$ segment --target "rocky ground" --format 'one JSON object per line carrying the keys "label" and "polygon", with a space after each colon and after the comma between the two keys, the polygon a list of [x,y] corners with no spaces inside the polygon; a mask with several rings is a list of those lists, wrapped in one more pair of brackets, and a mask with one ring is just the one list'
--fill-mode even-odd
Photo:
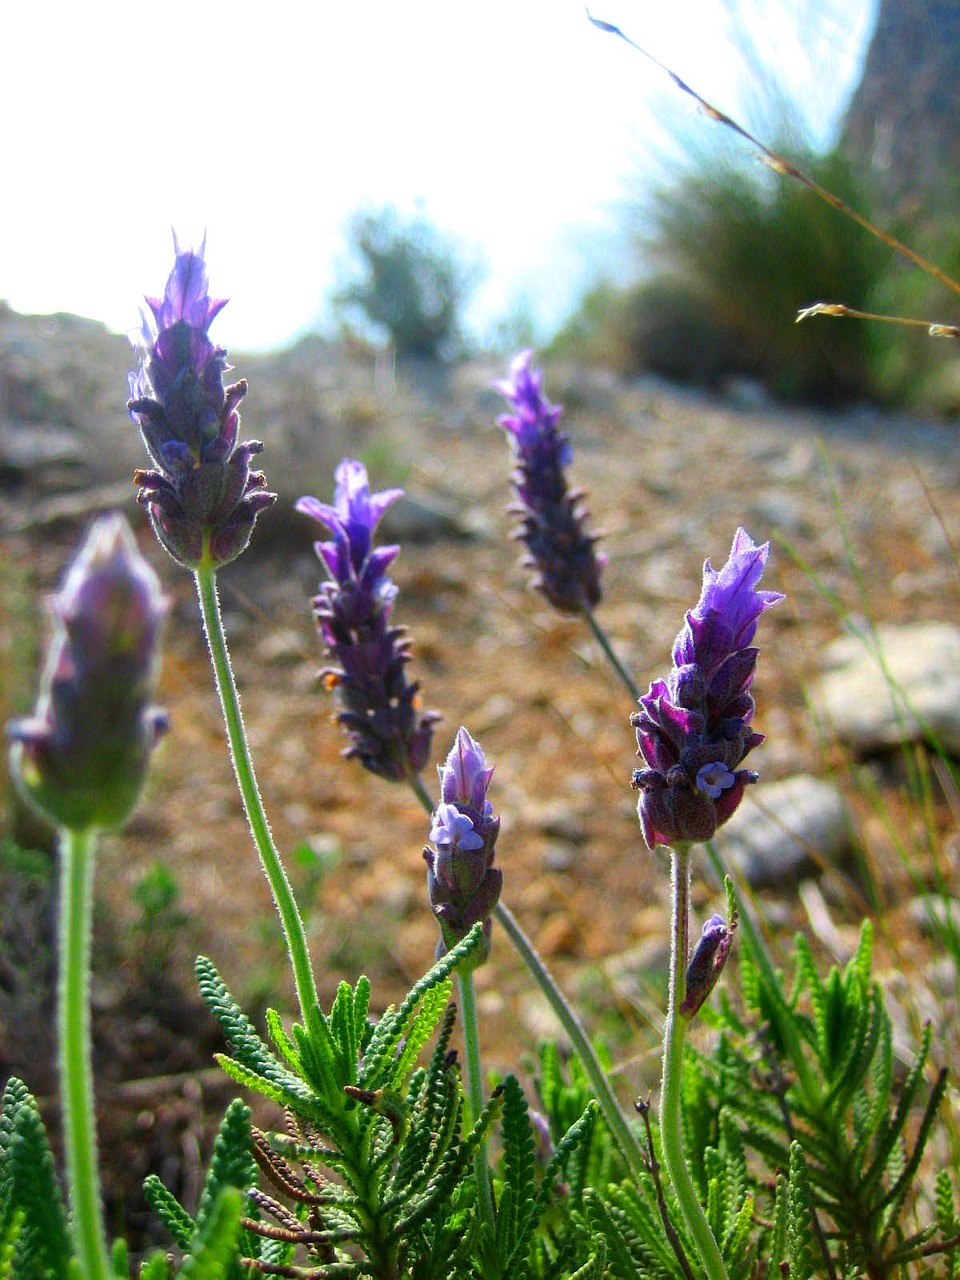
{"label": "rocky ground", "polygon": [[[375,1004],[394,999],[430,964],[437,932],[426,907],[422,850],[429,824],[413,796],[344,763],[330,696],[316,682],[321,656],[308,605],[320,575],[310,522],[292,512],[292,501],[304,491],[331,500],[335,462],[346,453],[365,459],[376,489],[403,483],[410,495],[384,536],[404,544],[393,575],[400,589],[395,615],[412,633],[425,705],[443,712],[434,759],[441,760],[461,722],[481,741],[496,772],[490,796],[504,818],[498,847],[506,900],[564,985],[611,1036],[625,1089],[639,1093],[655,1083],[668,887],[663,859],[643,847],[628,779],[635,764],[630,699],[609,672],[588,632],[529,592],[507,514],[510,463],[490,382],[508,362],[471,363],[448,371],[405,369],[311,339],[281,356],[233,359],[251,385],[242,430],[265,441],[264,466],[282,501],[262,518],[250,553],[220,575],[231,645],[265,802],[308,912],[309,933],[323,996],[364,969],[373,979]],[[709,399],[651,381],[624,381],[596,370],[548,366],[546,390],[566,406],[565,425],[575,449],[573,480],[584,487],[609,560],[599,618],[641,686],[665,670],[683,613],[697,599],[703,557],[722,563],[737,525],[776,544],[765,584],[788,595],[761,623],[757,726],[769,736],[752,761],[769,783],[806,772],[839,782],[852,814],[848,855],[799,888],[795,881],[764,892],[765,913],[776,938],[806,927],[834,956],[849,944],[865,911],[878,917],[881,970],[920,975],[933,957],[906,900],[953,867],[955,812],[948,784],[933,781],[927,817],[905,801],[897,762],[874,764],[869,775],[887,804],[889,819],[869,799],[849,754],[819,740],[806,698],[825,646],[844,631],[844,614],[889,623],[960,619],[954,539],[960,529],[960,458],[954,426],[890,416],[866,407],[833,416],[736,398]],[[276,921],[236,797],[189,578],[162,556],[133,500],[130,472],[143,461],[139,439],[123,410],[130,349],[87,321],[20,317],[0,311],[0,498],[6,583],[2,604],[5,709],[22,708],[37,616],[32,600],[51,587],[84,516],[103,505],[123,505],[175,603],[168,630],[162,694],[174,724],[137,815],[126,832],[105,842],[97,887],[120,940],[139,915],[131,894],[147,868],[161,860],[176,877],[187,921],[177,926],[162,963],[188,986],[190,954],[202,947],[242,998],[292,1007]],[[512,1068],[551,1023],[504,938],[495,936],[492,962],[476,976],[489,1067]],[[98,981],[106,1006],[136,969],[120,942],[120,958]],[[2,1045],[6,1062],[30,1074],[9,1025]],[[716,889],[698,876],[695,904],[704,915],[717,904]],[[162,1054],[145,1074],[163,1075]],[[763,805],[763,785],[745,803]],[[123,1071],[137,1075],[136,1052]]]}

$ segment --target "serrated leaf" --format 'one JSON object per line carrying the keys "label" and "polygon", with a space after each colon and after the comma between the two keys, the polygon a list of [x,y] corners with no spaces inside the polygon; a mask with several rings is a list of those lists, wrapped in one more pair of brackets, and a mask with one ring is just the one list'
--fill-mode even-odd
{"label": "serrated leaf", "polygon": [[227,1280],[240,1256],[240,1223],[244,1202],[244,1195],[235,1187],[224,1186],[211,1206],[203,1224],[194,1241],[189,1256],[184,1259],[180,1273],[184,1280]]}
{"label": "serrated leaf", "polygon": [[144,1182],[144,1194],[149,1206],[180,1248],[187,1249],[196,1229],[196,1222],[183,1207],[173,1194],[166,1188],[157,1175],[148,1175]]}

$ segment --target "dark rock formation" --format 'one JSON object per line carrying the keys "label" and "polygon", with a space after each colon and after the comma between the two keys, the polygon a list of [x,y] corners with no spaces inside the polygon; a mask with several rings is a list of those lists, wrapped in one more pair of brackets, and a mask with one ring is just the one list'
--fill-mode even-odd
{"label": "dark rock formation", "polygon": [[846,115],[841,144],[847,155],[873,175],[883,213],[908,218],[921,209],[928,214],[941,211],[956,198],[960,166],[960,5],[956,0],[880,0],[876,25],[859,84]]}

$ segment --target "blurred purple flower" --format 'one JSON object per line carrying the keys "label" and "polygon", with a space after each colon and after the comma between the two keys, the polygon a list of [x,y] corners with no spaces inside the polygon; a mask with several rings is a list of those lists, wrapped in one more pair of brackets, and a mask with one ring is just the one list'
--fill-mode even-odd
{"label": "blurred purple flower", "polygon": [[399,488],[371,494],[366,470],[361,462],[347,458],[337,467],[334,505],[329,505],[309,496],[300,498],[295,509],[320,522],[333,536],[331,541],[316,541],[315,548],[329,575],[314,600],[314,615],[322,638],[331,656],[340,664],[321,673],[327,688],[336,690],[342,708],[337,717],[353,742],[343,755],[357,758],[368,770],[391,781],[402,781],[420,773],[429,759],[434,722],[440,718],[436,712],[419,712],[418,683],[405,679],[411,644],[403,629],[389,625],[396,588],[385,573],[400,549],[396,546],[372,547],[373,533],[385,510],[403,493]]}
{"label": "blurred purple flower", "polygon": [[441,931],[437,959],[461,940],[478,921],[484,922],[484,944],[471,956],[474,968],[489,956],[491,917],[502,887],[502,872],[493,866],[494,848],[500,825],[486,796],[493,769],[487,767],[482,749],[462,726],[443,767],[438,770],[441,782],[441,799],[433,815],[430,838],[435,847],[423,849],[428,869],[428,894]]}
{"label": "blurred purple flower", "polygon": [[739,805],[745,786],[757,780],[754,772],[736,767],[764,736],[749,729],[755,706],[749,690],[759,650],[750,646],[760,615],[784,597],[780,593],[756,589],[769,554],[769,543],[757,547],[742,527],[736,533],[728,560],[717,572],[706,560],[700,599],[687,616],[673,649],[673,668],[667,680],[656,680],[640,699],[641,710],[631,716],[641,755],[648,767],[634,772],[633,786],[641,792],[638,809],[647,846],[709,840]]}
{"label": "blurred purple flower", "polygon": [[514,535],[528,546],[524,563],[536,570],[534,584],[557,610],[573,614],[593,609],[601,600],[601,571],[606,559],[593,548],[598,536],[586,531],[582,489],[568,490],[564,469],[573,460],[569,438],[557,427],[562,408],[549,402],[542,391],[542,371],[531,369],[532,350],[521,351],[512,362],[509,378],[492,385],[511,402],[515,412],[500,417],[497,422],[510,434],[515,465],[513,477],[518,501],[511,510],[522,519]]}
{"label": "blurred purple flower", "polygon": [[175,560],[191,569],[207,561],[216,567],[231,561],[245,549],[258,514],[277,499],[267,488],[263,472],[250,470],[250,459],[263,450],[260,441],[238,443],[239,417],[237,406],[248,389],[245,380],[224,388],[222,377],[227,368],[225,349],[212,345],[207,330],[227,301],[209,298],[203,251],[182,251],[174,238],[176,259],[162,299],[146,298],[154,323],[144,318],[139,370],[129,376],[131,398],[126,406],[139,428],[156,469],[136,471],[139,501],[146,506],[159,541]]}
{"label": "blurred purple flower", "polygon": [[42,679],[40,696],[35,716],[12,721],[7,730],[12,743],[11,772],[26,797],[52,824],[78,831],[116,827],[126,819],[140,795],[151,752],[167,723],[165,714],[150,704],[157,672],[159,634],[167,606],[154,572],[140,554],[124,517],[114,514],[100,518],[90,530],[68,572],[61,591],[48,602],[55,629]]}

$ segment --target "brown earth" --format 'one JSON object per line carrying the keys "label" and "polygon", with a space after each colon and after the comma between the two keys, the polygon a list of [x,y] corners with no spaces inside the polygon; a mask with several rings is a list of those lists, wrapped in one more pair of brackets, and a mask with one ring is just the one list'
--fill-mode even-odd
{"label": "brown earth", "polygon": [[[416,641],[411,672],[421,680],[424,705],[442,711],[434,758],[442,760],[460,723],[479,739],[496,771],[490,794],[504,821],[497,849],[507,903],[592,1024],[610,1036],[626,1093],[654,1086],[668,889],[664,860],[642,844],[629,783],[636,743],[627,721],[633,705],[580,622],[559,616],[531,591],[509,531],[509,459],[489,381],[505,371],[499,364],[387,376],[362,354],[335,357],[326,347],[322,363],[304,369],[303,353],[235,363],[251,383],[244,431],[265,438],[264,468],[282,474],[283,508],[266,514],[251,552],[221,573],[222,596],[247,725],[267,810],[303,900],[321,995],[328,1002],[340,980],[370,974],[376,1008],[400,996],[431,962],[437,933],[426,903],[422,849],[430,824],[414,796],[343,761],[332,699],[315,681],[322,658],[308,603],[322,572],[309,547],[316,529],[288,509],[298,491],[332,498],[332,467],[344,452],[366,458],[375,489],[396,483],[449,516],[447,535],[405,545],[392,573],[400,589],[394,613]],[[584,486],[609,559],[599,619],[641,687],[666,670],[683,611],[697,600],[703,557],[722,563],[737,525],[776,544],[764,584],[788,595],[761,623],[756,724],[769,738],[752,759],[763,780],[747,803],[762,803],[762,782],[803,770],[838,776],[861,819],[859,860],[822,875],[820,904],[848,943],[868,909],[880,920],[880,969],[920,973],[928,947],[901,910],[926,862],[907,868],[883,822],[851,784],[841,755],[817,742],[803,695],[824,644],[843,629],[839,609],[885,621],[960,620],[953,536],[960,527],[960,460],[954,427],[887,416],[866,408],[835,417],[769,405],[745,408],[646,381],[631,384],[596,371],[549,367],[546,389],[567,407],[564,422],[576,450],[572,478]],[[197,947],[211,956],[238,997],[292,1012],[292,984],[283,963],[280,932],[237,798],[189,577],[164,558],[132,501],[126,506],[175,603],[168,630],[161,696],[174,725],[153,769],[147,796],[127,831],[104,842],[96,883],[120,937],[138,916],[130,894],[150,864],[162,860],[175,874],[189,920],[174,937],[167,968],[188,988],[190,956]],[[513,1069],[551,1022],[506,939],[495,931],[492,961],[476,975],[487,1068]],[[37,501],[21,490],[6,502],[6,555],[32,587],[49,589],[77,529],[54,521],[30,525]],[[791,888],[767,900],[768,918],[785,944],[795,926],[831,937]],[[270,417],[292,438],[291,397],[300,416],[325,434],[321,448],[304,460],[275,444]],[[922,843],[923,827],[885,767],[878,773],[900,836]],[[601,972],[602,961],[633,951],[640,993],[631,1005]],[[956,816],[937,793],[931,803],[938,850],[948,859]],[[130,947],[120,967],[100,976],[100,991],[131,980]],[[716,905],[716,892],[698,876],[695,903],[701,914]],[[6,630],[26,624],[7,599]],[[307,841],[315,858],[290,856]]]}

